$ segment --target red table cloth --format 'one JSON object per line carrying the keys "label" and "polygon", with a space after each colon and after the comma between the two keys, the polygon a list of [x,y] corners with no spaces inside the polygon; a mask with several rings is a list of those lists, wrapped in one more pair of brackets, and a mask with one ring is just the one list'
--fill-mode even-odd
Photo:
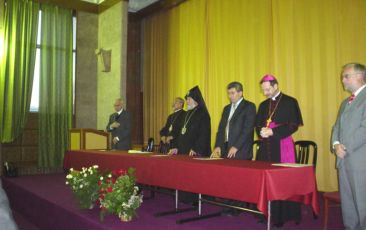
{"label": "red table cloth", "polygon": [[274,166],[267,162],[236,160],[231,160],[227,159],[206,161],[202,160],[197,160],[185,155],[167,156],[159,156],[152,154],[130,154],[124,151],[78,151],[66,151],[64,159],[64,169],[72,168],[77,169],[94,165],[99,165],[100,169],[104,170],[125,169],[132,167],[136,169],[136,177],[138,182],[144,184],[175,189],[212,196],[248,202],[257,204],[257,208],[266,215],[268,210],[268,201],[279,200],[289,200],[311,205],[315,213],[319,215],[319,208],[314,170],[313,166],[305,167],[286,167]]}

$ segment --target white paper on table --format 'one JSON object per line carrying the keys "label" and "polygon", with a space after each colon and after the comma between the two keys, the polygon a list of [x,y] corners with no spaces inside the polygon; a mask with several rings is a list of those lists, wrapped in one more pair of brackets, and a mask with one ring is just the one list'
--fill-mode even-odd
{"label": "white paper on table", "polygon": [[272,166],[276,166],[287,167],[308,167],[313,165],[304,164],[290,163],[289,163],[273,163]]}
{"label": "white paper on table", "polygon": [[153,152],[148,152],[136,150],[128,150],[128,153],[139,154],[150,154]]}
{"label": "white paper on table", "polygon": [[166,157],[171,155],[163,154],[155,154],[150,156],[155,157]]}
{"label": "white paper on table", "polygon": [[192,158],[195,160],[208,160],[206,161],[213,160],[221,160],[224,158],[213,158],[201,157]]}

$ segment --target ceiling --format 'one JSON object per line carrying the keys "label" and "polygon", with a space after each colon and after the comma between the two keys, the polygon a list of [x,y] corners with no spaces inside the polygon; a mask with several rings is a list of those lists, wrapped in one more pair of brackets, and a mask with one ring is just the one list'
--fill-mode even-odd
{"label": "ceiling", "polygon": [[[129,0],[129,12],[137,12],[142,9],[160,0]],[[83,0],[83,1],[96,4],[99,4],[105,1],[106,0]]]}

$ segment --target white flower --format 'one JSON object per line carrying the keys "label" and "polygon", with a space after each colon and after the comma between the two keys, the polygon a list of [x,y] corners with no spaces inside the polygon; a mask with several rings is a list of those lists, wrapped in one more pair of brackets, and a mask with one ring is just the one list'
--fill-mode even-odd
{"label": "white flower", "polygon": [[70,179],[74,177],[70,174],[69,174],[65,177],[68,179]]}
{"label": "white flower", "polygon": [[71,173],[73,171],[75,170],[72,168],[69,169]]}
{"label": "white flower", "polygon": [[87,177],[87,174],[84,174],[84,177]]}
{"label": "white flower", "polygon": [[83,185],[82,184],[78,187],[83,188]]}
{"label": "white flower", "polygon": [[67,185],[70,183],[67,181],[64,183]]}
{"label": "white flower", "polygon": [[100,179],[101,180],[105,179],[101,176]]}
{"label": "white flower", "polygon": [[110,174],[107,176],[110,178],[113,176]]}
{"label": "white flower", "polygon": [[124,208],[130,208],[130,204],[123,203],[122,206]]}
{"label": "white flower", "polygon": [[93,167],[94,169],[98,169],[100,167],[98,165],[94,165]]}

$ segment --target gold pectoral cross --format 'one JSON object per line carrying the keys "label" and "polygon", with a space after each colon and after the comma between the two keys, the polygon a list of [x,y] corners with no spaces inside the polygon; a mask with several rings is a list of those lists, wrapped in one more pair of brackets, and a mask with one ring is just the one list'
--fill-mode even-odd
{"label": "gold pectoral cross", "polygon": [[266,128],[267,126],[267,129],[272,121],[271,117],[270,119],[269,117],[266,121]]}
{"label": "gold pectoral cross", "polygon": [[181,134],[184,135],[185,134],[187,129],[186,128],[185,126],[184,126],[181,131]]}

